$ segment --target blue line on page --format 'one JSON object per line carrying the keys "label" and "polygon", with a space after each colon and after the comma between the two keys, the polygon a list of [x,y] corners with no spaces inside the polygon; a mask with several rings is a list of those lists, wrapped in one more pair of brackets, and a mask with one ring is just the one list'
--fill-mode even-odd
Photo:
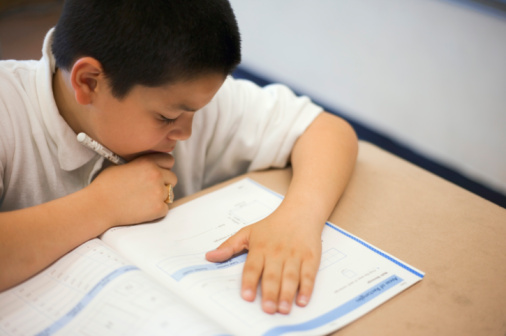
{"label": "blue line on page", "polygon": [[37,336],[47,336],[55,334],[59,330],[69,323],[73,319],[97,296],[106,285],[119,276],[127,272],[135,270],[139,270],[139,268],[133,265],[129,265],[117,269],[112,272],[99,281],[72,309],[46,329],[37,334]]}
{"label": "blue line on page", "polygon": [[311,330],[319,327],[336,320],[374,299],[386,291],[403,281],[403,279],[395,275],[393,275],[365,291],[359,295],[340,306],[312,320],[300,324],[280,326],[273,328],[264,333],[264,336],[273,336],[280,335],[291,332]]}
{"label": "blue line on page", "polygon": [[255,181],[250,178],[245,178],[254,184],[269,192],[274,195],[283,200],[284,196],[278,193]]}
{"label": "blue line on page", "polygon": [[425,276],[421,273],[412,268],[396,259],[381,251],[360,239],[331,224],[327,222],[326,225],[333,229],[350,238],[371,250],[401,267],[419,277],[422,278]]}
{"label": "blue line on page", "polygon": [[238,264],[244,263],[246,259],[247,254],[242,254],[229,260],[224,262],[218,263],[213,263],[197,265],[189,266],[181,269],[171,274],[171,277],[177,281],[179,281],[186,276],[196,272],[216,270],[228,268]]}

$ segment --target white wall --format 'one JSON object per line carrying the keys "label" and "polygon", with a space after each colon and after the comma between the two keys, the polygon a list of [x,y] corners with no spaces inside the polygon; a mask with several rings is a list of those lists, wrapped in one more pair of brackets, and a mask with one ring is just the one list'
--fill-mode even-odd
{"label": "white wall", "polygon": [[457,1],[433,0],[231,0],[243,37],[243,65],[254,72],[287,84],[332,108],[341,111],[348,116],[400,141],[427,156],[460,171],[471,178],[506,193],[506,17],[477,9]]}

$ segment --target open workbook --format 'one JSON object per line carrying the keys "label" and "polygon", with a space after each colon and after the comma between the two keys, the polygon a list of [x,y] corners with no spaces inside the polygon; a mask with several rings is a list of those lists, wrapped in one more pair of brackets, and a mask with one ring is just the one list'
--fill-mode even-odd
{"label": "open workbook", "polygon": [[312,298],[307,308],[294,307],[289,315],[268,315],[261,310],[259,295],[254,302],[246,302],[240,296],[241,275],[246,255],[241,255],[223,263],[206,262],[205,253],[214,248],[241,228],[267,216],[280,204],[282,197],[249,179],[243,179],[172,209],[165,218],[153,223],[111,229],[100,238],[86,242],[28,281],[0,294],[0,335],[292,335],[316,335],[330,333],[353,321],[423,278],[423,273],[332,224],[327,223],[322,234],[322,257]]}

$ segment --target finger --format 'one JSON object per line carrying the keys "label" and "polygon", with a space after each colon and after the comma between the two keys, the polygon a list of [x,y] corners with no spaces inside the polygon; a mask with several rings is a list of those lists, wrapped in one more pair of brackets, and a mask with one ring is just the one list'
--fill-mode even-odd
{"label": "finger", "polygon": [[173,166],[175,162],[174,158],[171,154],[167,153],[150,153],[152,154],[147,154],[140,157],[138,158],[141,160],[148,160],[153,162],[159,166],[160,167],[166,169],[172,169]]}
{"label": "finger", "polygon": [[220,245],[217,249],[207,252],[205,256],[208,261],[213,262],[220,262],[225,261],[229,259],[235,255],[240,253],[248,249],[249,241],[249,233],[250,231],[248,227],[247,227],[240,230],[235,234]]}
{"label": "finger", "polygon": [[279,299],[278,310],[281,314],[286,314],[290,313],[293,301],[296,293],[299,286],[300,273],[301,265],[300,267],[301,261],[297,259],[292,259],[284,263],[286,264],[283,269],[281,286]]}
{"label": "finger", "polygon": [[174,163],[174,158],[169,154],[158,153],[141,156],[126,165],[135,165],[137,169],[147,182],[161,183],[160,188],[166,188],[163,186],[170,184],[174,187],[177,183],[177,178],[174,172],[170,169]]}
{"label": "finger", "polygon": [[172,203],[173,203],[175,195],[174,196],[174,191],[173,189],[177,183],[177,177],[172,171],[164,169],[161,169],[162,180],[160,184],[162,191],[163,198],[161,198],[162,201],[168,205]]}
{"label": "finger", "polygon": [[308,304],[312,294],[314,287],[315,280],[318,269],[318,263],[310,262],[305,261],[301,267],[299,292],[297,296],[296,302],[298,306],[303,307]]}
{"label": "finger", "polygon": [[170,184],[165,185],[165,190],[166,188],[167,195],[164,200],[164,204],[165,203],[168,205],[172,203],[173,203],[174,198],[174,194],[172,184],[168,183]]}
{"label": "finger", "polygon": [[241,290],[241,295],[244,300],[251,302],[255,300],[256,295],[258,286],[262,273],[264,265],[265,260],[263,255],[261,254],[250,252],[247,257],[243,270]]}
{"label": "finger", "polygon": [[173,187],[175,187],[177,183],[177,177],[175,173],[171,170],[165,169],[161,169],[163,184],[164,188],[166,189],[168,195],[168,190],[165,186],[169,185],[169,184]]}
{"label": "finger", "polygon": [[278,301],[281,284],[281,279],[283,268],[283,263],[277,258],[270,258],[266,259],[264,269],[262,273],[261,287],[262,297],[262,308],[266,313],[273,314],[277,311],[278,307]]}
{"label": "finger", "polygon": [[206,259],[211,262],[221,262],[225,261],[229,259],[234,255],[234,251],[232,247],[218,247],[217,249],[207,252],[205,256]]}

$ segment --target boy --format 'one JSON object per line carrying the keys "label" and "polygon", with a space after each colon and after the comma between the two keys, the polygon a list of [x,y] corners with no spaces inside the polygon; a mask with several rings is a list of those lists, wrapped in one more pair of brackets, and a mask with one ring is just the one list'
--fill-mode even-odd
{"label": "boy", "polygon": [[[56,28],[47,34],[41,61],[5,61],[0,64],[0,248],[0,290],[6,289],[29,278],[75,247],[114,226],[140,223],[163,217],[167,212],[168,185],[175,186],[176,195],[182,196],[250,170],[284,166],[291,161],[294,175],[284,201],[271,216],[240,231],[205,257],[211,262],[223,261],[245,250],[249,251],[243,273],[241,295],[245,300],[253,301],[260,283],[263,309],[267,313],[289,313],[293,302],[301,306],[308,304],[320,260],[322,228],[344,189],[354,165],[357,149],[356,135],[346,122],[321,110],[306,98],[297,98],[284,86],[273,86],[261,89],[250,83],[226,77],[240,61],[240,37],[232,10],[227,0],[131,0],[125,1],[67,0]],[[127,164],[115,167],[76,141],[76,135],[82,131],[126,160]]]}

